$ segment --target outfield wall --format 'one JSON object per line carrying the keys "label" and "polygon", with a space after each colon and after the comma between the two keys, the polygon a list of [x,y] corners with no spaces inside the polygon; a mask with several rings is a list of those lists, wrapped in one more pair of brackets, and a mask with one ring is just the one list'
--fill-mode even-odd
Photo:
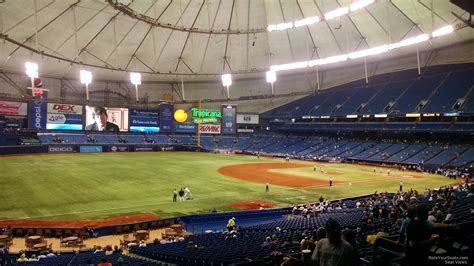
{"label": "outfield wall", "polygon": [[24,154],[45,153],[81,153],[114,152],[150,152],[173,151],[205,151],[198,147],[190,145],[144,145],[112,144],[106,145],[92,144],[88,145],[80,144],[50,144],[48,145],[39,145],[17,146],[6,146],[0,147],[0,155]]}

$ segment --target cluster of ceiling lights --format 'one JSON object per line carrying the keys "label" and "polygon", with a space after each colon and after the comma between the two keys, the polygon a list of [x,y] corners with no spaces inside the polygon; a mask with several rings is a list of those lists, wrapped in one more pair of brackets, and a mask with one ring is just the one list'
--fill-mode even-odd
{"label": "cluster of ceiling lights", "polygon": [[[375,0],[359,0],[358,2],[354,2],[349,6],[339,8],[325,13],[324,18],[326,20],[331,20],[349,13],[363,8],[375,2]],[[322,20],[319,16],[314,16],[291,22],[276,24],[268,25],[267,29],[269,32],[301,27],[318,23]]]}
{"label": "cluster of ceiling lights", "polygon": [[[38,65],[35,63],[30,62],[26,62],[25,65],[26,70],[26,74],[31,78],[31,83],[32,95],[35,96],[35,92],[38,88],[35,88],[34,79],[39,77],[38,72]],[[80,73],[80,79],[81,83],[85,85],[86,91],[86,98],[88,102],[89,100],[89,91],[88,87],[91,82],[92,84],[92,73],[89,71],[85,70],[81,70]],[[130,80],[133,85],[135,85],[136,99],[137,103],[139,101],[138,92],[138,87],[141,83],[141,75],[142,74],[133,72],[131,73],[130,74]]]}
{"label": "cluster of ceiling lights", "polygon": [[[373,55],[381,54],[389,51],[395,49],[408,46],[426,41],[430,39],[430,34],[422,34],[417,36],[405,39],[399,42],[375,47],[346,54],[338,55],[314,60],[291,63],[278,65],[274,65],[270,66],[270,70],[276,71],[276,72],[280,71],[297,69],[310,67],[324,65],[333,63],[346,61],[350,59],[355,59]],[[437,30],[431,33],[431,38],[433,38],[448,34],[454,31],[453,26],[449,25]]]}
{"label": "cluster of ceiling lights", "polygon": [[[270,66],[270,70],[266,72],[266,79],[268,83],[271,83],[272,91],[273,96],[273,84],[276,80],[276,72],[281,71],[298,69],[341,62],[351,59],[355,59],[387,52],[391,50],[415,44],[429,40],[431,36],[428,34],[422,34],[408,39],[406,39],[396,43],[385,45],[375,47],[346,54],[333,56],[320,59],[284,64]],[[454,31],[453,26],[449,25],[432,32],[431,38],[433,38],[448,34]],[[227,89],[227,94],[229,98],[229,87],[232,83],[231,74],[224,74],[222,77],[223,84]]]}

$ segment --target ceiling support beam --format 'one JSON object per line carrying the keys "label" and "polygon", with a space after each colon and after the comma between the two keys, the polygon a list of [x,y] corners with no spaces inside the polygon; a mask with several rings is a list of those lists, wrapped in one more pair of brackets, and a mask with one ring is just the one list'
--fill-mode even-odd
{"label": "ceiling support beam", "polygon": [[[186,39],[182,48],[179,56],[178,61],[175,68],[175,72],[178,70],[179,64],[182,60],[182,58],[184,51],[186,47],[191,34],[191,32],[188,32]],[[206,0],[203,0],[195,18],[194,18],[191,28],[193,28],[202,10]],[[189,66],[185,65],[192,71],[190,72],[195,73],[189,67]]]}
{"label": "ceiling support beam", "polygon": [[36,49],[39,50],[39,45],[38,28],[38,17],[37,4],[37,0],[34,0],[34,7],[35,23],[35,37]]}
{"label": "ceiling support beam", "polygon": [[[314,59],[314,55],[316,54],[318,59],[320,58],[319,54],[317,50],[317,47],[310,29],[309,30],[309,25],[306,25],[305,28],[306,28],[313,46],[312,49],[312,54],[310,60]],[[296,0],[296,3],[301,14],[304,19],[305,17],[303,11],[299,2],[299,0]]]}
{"label": "ceiling support beam", "polygon": [[[331,27],[327,21],[325,19],[324,22],[330,31],[333,38],[334,38],[335,42],[339,49],[339,52],[342,54],[346,53],[346,51],[343,51],[343,50],[334,33]],[[313,0],[314,3],[317,8],[320,12],[320,14],[324,14],[324,13],[317,3],[316,0]]]}
{"label": "ceiling support beam", "polygon": [[126,65],[124,69],[127,70],[130,64],[135,56],[137,52],[141,47],[144,41],[147,37],[153,28],[153,26],[150,26],[148,30],[141,40],[139,44],[137,46]]}
{"label": "ceiling support beam", "polygon": [[135,56],[136,61],[137,60],[150,70],[152,72],[154,72],[154,69],[150,66],[144,62],[139,57]]}
{"label": "ceiling support beam", "polygon": [[[231,69],[230,65],[228,61],[227,53],[228,49],[229,37],[231,35],[227,34],[226,37],[225,49],[223,67],[223,72],[225,72],[225,67],[226,61],[229,68],[230,72],[231,70]],[[233,0],[232,6],[229,19],[227,30],[229,31],[230,30],[233,16],[235,4],[235,0]]]}
{"label": "ceiling support beam", "polygon": [[[8,29],[3,32],[5,34],[12,30],[35,15],[34,13],[30,15],[21,20],[17,23],[12,26]],[[44,6],[44,7],[38,10],[38,13],[42,11],[50,6],[56,2],[55,0],[52,1]],[[2,3],[5,1],[1,1],[0,3]]]}
{"label": "ceiling support beam", "polygon": [[[66,38],[65,39],[57,48],[56,46],[56,50],[60,50],[72,37],[75,37],[77,42],[77,33],[83,28],[92,20],[105,10],[108,6],[106,4],[103,8],[98,11],[89,19],[82,24],[79,28],[75,27],[75,32]],[[78,54],[80,51],[80,50],[77,45],[76,50]],[[73,16],[76,16],[75,11],[76,8],[74,8]],[[74,17],[73,19],[75,19]]]}
{"label": "ceiling support beam", "polygon": [[423,33],[425,33],[423,29],[422,29],[418,23],[416,23],[409,17],[396,5],[391,1],[387,1],[393,6],[408,20],[420,31]]}
{"label": "ceiling support beam", "polygon": [[2,79],[7,82],[7,83],[18,91],[22,97],[31,97],[27,94],[26,94],[24,89],[20,86],[12,79],[5,73],[2,70],[0,78]]}
{"label": "ceiling support beam", "polygon": [[[22,43],[24,44],[30,40],[34,37],[35,37],[36,43],[36,50],[39,50],[39,46],[38,33],[40,32],[47,27],[52,23],[62,16],[69,10],[75,7],[80,1],[77,1],[68,7],[55,17],[43,26],[44,27],[38,28],[37,14],[45,8],[38,10],[36,9],[36,5],[37,1],[36,0],[34,1],[35,5],[35,33],[26,38]],[[21,46],[17,46],[7,57],[11,57],[20,47]]]}
{"label": "ceiling support beam", "polygon": [[[293,62],[295,59],[295,57],[293,47],[289,33],[288,29],[284,31],[286,31],[286,34],[288,42],[289,45],[292,58]],[[278,1],[280,9],[283,19],[283,20],[285,23],[287,22],[283,9],[281,2],[281,0]]]}
{"label": "ceiling support beam", "polygon": [[[109,61],[112,55],[113,54],[115,53],[117,57],[117,52],[118,48],[122,43],[128,36],[130,33],[136,26],[139,22],[138,19],[133,25],[126,33],[121,39],[117,45],[116,43],[116,45],[109,55],[105,60],[107,62]],[[153,7],[154,3],[153,4],[149,6],[145,13],[148,13],[151,9]],[[115,33],[114,31],[114,35],[115,37]],[[132,56],[131,56],[132,58],[134,57]],[[126,67],[125,69],[127,69]],[[114,20],[115,22],[115,19]],[[140,44],[141,46],[141,43]]]}
{"label": "ceiling support beam", "polygon": [[[158,63],[158,62],[167,46],[168,43],[171,37],[174,32],[174,30],[172,30],[168,36],[168,37],[159,54],[158,58],[156,58],[154,65],[155,70]],[[175,23],[176,26],[180,21],[183,15],[186,11],[190,5],[191,1],[189,1],[184,10],[181,14],[180,16]],[[161,17],[170,5],[170,3],[166,8],[160,15],[161,16],[156,19],[158,19]]]}
{"label": "ceiling support beam", "polygon": [[[199,70],[199,72],[201,72],[204,65],[204,63],[207,53],[211,36],[212,35],[211,33],[215,23],[218,13],[219,12],[222,0],[219,0],[218,6],[211,26],[209,23],[210,22],[209,11],[209,4],[207,4],[208,18],[208,23],[209,31],[208,38],[206,43],[206,47],[201,62]],[[209,3],[208,1],[207,3]]]}
{"label": "ceiling support beam", "polygon": [[[120,10],[123,14],[128,16],[132,18],[151,25],[156,27],[165,28],[178,31],[184,32],[188,32],[204,34],[237,34],[237,35],[245,33],[263,33],[267,31],[266,28],[252,29],[244,32],[240,29],[236,29],[234,30],[230,29],[226,30],[213,32],[212,29],[204,30],[206,29],[201,29],[190,27],[178,26],[177,24],[173,25],[172,24],[159,22],[159,21],[149,17],[144,14],[141,14],[132,9],[116,0],[106,0],[109,4],[111,6],[115,9]],[[189,0],[188,5],[192,2]]]}
{"label": "ceiling support beam", "polygon": [[99,35],[103,31],[104,31],[107,26],[121,13],[119,12],[118,12],[108,20],[92,38],[88,41],[86,45],[82,47],[78,53],[73,59],[74,60],[76,60],[88,47]]}

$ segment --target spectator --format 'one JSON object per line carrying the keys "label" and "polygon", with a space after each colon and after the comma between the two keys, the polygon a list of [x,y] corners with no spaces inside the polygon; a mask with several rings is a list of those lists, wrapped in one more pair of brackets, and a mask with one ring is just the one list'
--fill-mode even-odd
{"label": "spectator", "polygon": [[408,225],[407,230],[407,250],[406,254],[408,265],[429,265],[428,256],[431,245],[437,240],[439,236],[435,234],[432,234],[432,225],[427,221],[429,208],[425,205],[419,205],[417,208],[416,215],[415,219],[411,221]]}
{"label": "spectator", "polygon": [[112,247],[109,245],[108,244],[105,248],[105,255],[112,255],[114,253]]}
{"label": "spectator", "polygon": [[101,261],[97,266],[111,266],[113,265],[109,262],[108,262],[107,258],[102,258]]}
{"label": "spectator", "polygon": [[447,222],[451,220],[453,215],[452,213],[452,209],[450,208],[448,208],[446,218],[445,216],[444,222]]}
{"label": "spectator", "polygon": [[340,224],[335,220],[330,217],[326,223],[327,238],[321,239],[317,244],[312,256],[312,260],[319,266],[346,266],[357,265],[358,261],[354,250],[350,244],[344,240],[341,239],[341,231]]}
{"label": "spectator", "polygon": [[271,246],[271,239],[268,235],[268,237],[266,237],[264,241],[261,245],[261,248],[267,248]]}
{"label": "spectator", "polygon": [[28,260],[28,258],[27,258],[25,253],[22,253],[18,259],[17,258],[17,262],[27,262]]}

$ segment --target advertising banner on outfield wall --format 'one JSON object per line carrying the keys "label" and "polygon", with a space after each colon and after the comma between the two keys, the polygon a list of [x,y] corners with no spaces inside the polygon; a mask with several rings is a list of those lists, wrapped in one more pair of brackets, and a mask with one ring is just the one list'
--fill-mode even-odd
{"label": "advertising banner on outfield wall", "polygon": [[72,146],[49,146],[48,149],[48,153],[68,153],[77,152],[77,150]]}
{"label": "advertising banner on outfield wall", "polygon": [[235,134],[237,129],[236,124],[236,106],[234,105],[223,105],[222,108],[222,133],[225,134]]}
{"label": "advertising banner on outfield wall", "polygon": [[109,152],[128,152],[129,150],[128,146],[120,146],[112,145],[114,146],[109,146]]}
{"label": "advertising banner on outfield wall", "polygon": [[164,103],[160,104],[160,131],[163,132],[172,132],[173,128],[173,105],[171,104]]}
{"label": "advertising banner on outfield wall", "polygon": [[47,119],[47,101],[44,99],[36,99],[38,100],[33,100],[29,101],[28,110],[28,128],[39,129],[46,129]]}
{"label": "advertising banner on outfield wall", "polygon": [[209,124],[200,124],[199,127],[200,133],[203,134],[221,134],[221,125]]}
{"label": "advertising banner on outfield wall", "polygon": [[135,152],[152,152],[154,151],[154,147],[150,146],[135,146],[134,149]]}
{"label": "advertising banner on outfield wall", "polygon": [[103,151],[103,147],[101,146],[80,146],[80,152],[101,152]]}
{"label": "advertising banner on outfield wall", "polygon": [[197,125],[192,123],[176,123],[176,122],[173,124],[174,128],[174,132],[183,133],[196,133],[197,129]]}
{"label": "advertising banner on outfield wall", "polygon": [[26,116],[28,111],[28,104],[26,103],[20,102],[0,101],[0,114],[3,115],[11,115]]}
{"label": "advertising banner on outfield wall", "polygon": [[237,124],[259,124],[259,115],[257,114],[237,114]]}

